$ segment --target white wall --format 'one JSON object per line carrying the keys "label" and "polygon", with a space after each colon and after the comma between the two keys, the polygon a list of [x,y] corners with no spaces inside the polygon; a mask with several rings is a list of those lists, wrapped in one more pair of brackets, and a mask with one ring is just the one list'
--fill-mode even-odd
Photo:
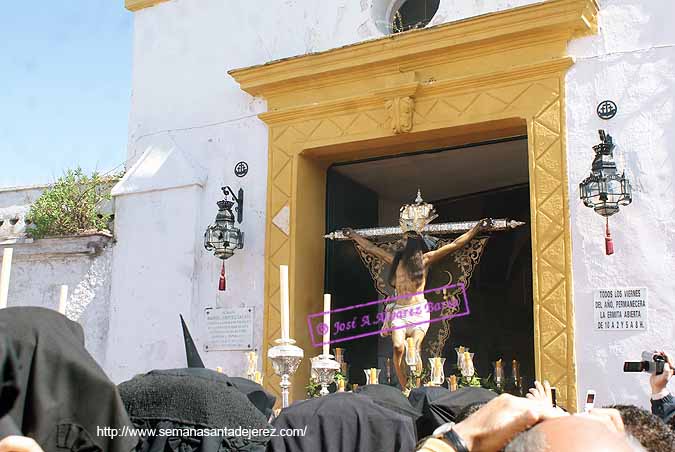
{"label": "white wall", "polygon": [[[622,361],[639,359],[641,350],[675,350],[674,280],[672,273],[675,266],[675,205],[673,144],[675,140],[675,118],[673,108],[675,97],[675,36],[672,20],[675,15],[675,4],[669,0],[601,0],[600,34],[572,42],[568,51],[578,59],[567,75],[567,145],[572,238],[576,338],[579,398],[580,404],[587,389],[596,389],[599,404],[632,403],[648,406],[648,376],[622,373]],[[599,142],[597,130],[602,128],[612,135],[617,146],[615,155],[618,167],[625,170],[633,185],[633,203],[609,219],[616,254],[604,256],[604,219],[579,202],[578,183],[588,175],[594,154],[591,147]],[[650,328],[645,332],[597,332],[593,330],[592,289],[605,287],[648,287]],[[600,120],[595,113],[597,103],[609,98],[618,104],[618,114],[609,121]]]}
{"label": "white wall", "polygon": [[[262,330],[264,227],[267,163],[267,129],[255,116],[266,109],[265,103],[242,92],[225,71],[290,56],[319,51],[383,35],[376,23],[387,9],[387,0],[318,2],[313,0],[269,1],[174,0],[135,13],[133,93],[129,132],[129,164],[136,162],[149,148],[171,142],[194,163],[206,169],[205,183],[182,194],[169,187],[118,197],[117,227],[120,243],[115,251],[113,327],[122,344],[111,341],[108,366],[117,381],[149,368],[182,365],[182,346],[168,332],[179,338],[178,311],[185,310],[196,342],[201,347],[205,338],[203,308],[214,305],[237,306],[243,303],[256,307],[256,346],[260,346]],[[646,376],[621,374],[621,362],[637,357],[643,348],[669,348],[674,342],[672,305],[673,281],[668,272],[673,266],[673,164],[669,147],[675,140],[673,113],[675,31],[669,22],[675,14],[671,0],[601,0],[601,34],[571,42],[569,53],[579,58],[567,76],[567,115],[570,194],[577,357],[580,393],[591,387],[597,390],[599,403],[627,401],[646,404]],[[604,257],[602,219],[578,201],[578,182],[588,174],[599,127],[607,129],[616,139],[618,166],[625,168],[635,187],[634,203],[611,220],[617,254]],[[203,250],[200,237],[205,227],[213,220],[222,184],[246,190],[245,247],[227,262],[228,289],[223,295],[216,292],[219,262]],[[648,286],[652,324],[646,334],[593,332],[590,290],[599,286]],[[528,0],[478,0],[470,2],[443,0],[432,25],[537,2]],[[241,373],[245,363],[242,352],[201,353],[208,367],[222,366],[231,374]],[[619,115],[608,123],[595,117],[596,104],[607,97],[618,103]],[[244,179],[234,178],[233,167],[239,159],[247,161],[251,170]],[[132,309],[141,309],[144,318],[127,324]],[[153,279],[160,275],[173,289],[165,289]]]}
{"label": "white wall", "polygon": [[[84,236],[33,240],[26,237],[25,231],[26,227],[25,218],[30,206],[40,195],[47,186],[35,186],[22,188],[0,189],[0,260],[4,248],[14,248],[7,306],[37,306],[54,309],[58,309],[61,284],[69,285],[66,314],[72,320],[78,321],[84,327],[86,348],[101,365],[105,360],[107,346],[110,293],[111,238],[103,235],[88,235]],[[10,219],[18,219],[12,226]]]}
{"label": "white wall", "polygon": [[[266,109],[265,103],[242,92],[225,71],[275,59],[327,49],[379,35],[372,22],[369,8],[356,2],[269,1],[262,8],[259,2],[223,2],[219,0],[182,0],[169,2],[135,13],[133,92],[129,132],[128,167],[135,163],[148,149],[173,145],[192,161],[206,169],[205,182],[193,196],[179,219],[167,204],[160,209],[148,209],[148,203],[163,203],[171,188],[164,184],[155,190],[117,197],[116,229],[120,243],[115,252],[113,275],[114,282],[110,350],[107,367],[117,382],[152,367],[184,366],[183,347],[174,340],[179,337],[178,312],[183,312],[206,365],[210,367],[222,366],[227,373],[243,374],[245,365],[244,352],[203,352],[206,335],[204,308],[211,306],[239,306],[243,304],[255,307],[255,346],[259,348],[262,343],[267,152],[267,127],[255,116]],[[223,184],[245,189],[245,219],[239,227],[245,234],[245,247],[225,262],[228,287],[224,294],[217,291],[220,261],[202,248],[203,230],[214,220]],[[191,303],[163,289],[160,309],[154,282],[148,283],[148,278],[171,274],[171,282],[192,293]],[[152,327],[141,329],[127,323],[134,309],[140,309],[148,316],[152,315]],[[171,249],[175,240],[179,240],[181,252],[193,254],[194,262],[191,268],[176,259],[179,253]],[[240,159],[249,163],[249,174],[241,179],[234,176],[233,168]],[[148,268],[159,267],[157,271],[146,273],[137,261],[140,255],[147,257]],[[163,225],[168,221],[181,223],[182,227]],[[138,221],[150,216],[153,221]],[[193,224],[186,224],[188,214]]]}

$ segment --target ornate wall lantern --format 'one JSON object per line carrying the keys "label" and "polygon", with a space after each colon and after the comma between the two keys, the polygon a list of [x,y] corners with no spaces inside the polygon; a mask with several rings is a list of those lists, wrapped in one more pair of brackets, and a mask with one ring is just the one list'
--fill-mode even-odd
{"label": "ornate wall lantern", "polygon": [[606,218],[606,255],[613,255],[613,244],[609,230],[608,218],[618,212],[621,206],[629,205],[632,200],[630,181],[625,176],[625,171],[619,176],[616,164],[613,158],[613,150],[615,146],[611,136],[603,130],[599,130],[600,144],[593,146],[595,154],[590,175],[580,183],[580,197],[586,207],[593,208],[595,212]]}
{"label": "ornate wall lantern", "polygon": [[[229,258],[234,255],[235,250],[243,248],[244,233],[235,226],[235,216],[231,208],[236,204],[235,210],[237,213],[237,222],[241,223],[243,219],[243,189],[240,188],[236,197],[230,187],[226,186],[221,188],[225,196],[225,199],[218,201],[218,212],[216,216],[214,224],[209,225],[204,234],[204,246],[206,250],[213,251],[214,255],[223,261],[221,268],[221,272],[219,286],[219,290],[225,290],[226,283],[225,283],[224,260]],[[232,197],[234,201],[227,199],[228,195]]]}

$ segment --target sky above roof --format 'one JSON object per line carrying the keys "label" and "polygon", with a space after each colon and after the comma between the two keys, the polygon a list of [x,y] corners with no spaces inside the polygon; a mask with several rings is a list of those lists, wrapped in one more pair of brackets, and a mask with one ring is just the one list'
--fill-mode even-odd
{"label": "sky above roof", "polygon": [[127,131],[131,90],[132,14],[124,8],[122,0],[51,0],[42,2],[6,2],[0,14],[0,187],[21,186],[54,182],[66,169],[80,166],[87,171],[121,171],[126,155]]}

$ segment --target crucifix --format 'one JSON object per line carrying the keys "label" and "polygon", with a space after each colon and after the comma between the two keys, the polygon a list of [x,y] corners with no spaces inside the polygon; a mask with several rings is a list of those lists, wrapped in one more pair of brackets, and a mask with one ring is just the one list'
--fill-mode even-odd
{"label": "crucifix", "polygon": [[[349,228],[327,234],[326,238],[337,240],[352,240],[368,254],[391,266],[387,280],[395,290],[396,300],[385,307],[387,321],[383,325],[383,331],[395,328],[391,332],[394,353],[393,360],[396,373],[402,387],[406,386],[407,378],[403,368],[403,360],[406,340],[412,339],[416,353],[421,357],[421,345],[429,327],[430,313],[425,307],[427,301],[423,293],[430,267],[445,257],[462,249],[480,232],[511,229],[524,224],[513,220],[499,220],[485,219],[469,222],[430,224],[438,216],[432,204],[424,202],[419,189],[414,204],[407,204],[400,208],[399,227],[375,228],[356,230]],[[401,248],[393,251],[380,246],[367,238],[401,237]],[[442,234],[457,233],[462,232],[460,236],[451,242],[437,247],[438,240],[428,233]]]}

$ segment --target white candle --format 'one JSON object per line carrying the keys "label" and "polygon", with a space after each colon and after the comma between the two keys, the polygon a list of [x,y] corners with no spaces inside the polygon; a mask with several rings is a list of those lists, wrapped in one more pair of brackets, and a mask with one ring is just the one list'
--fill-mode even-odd
{"label": "white candle", "polygon": [[61,285],[60,290],[60,295],[58,308],[58,312],[64,315],[65,315],[66,311],[67,300],[68,294],[68,286],[66,285]]}
{"label": "white candle", "polygon": [[288,266],[286,265],[280,265],[280,289],[281,329],[281,339],[289,339],[289,289]]}
{"label": "white candle", "polygon": [[323,335],[323,354],[328,356],[329,352],[329,346],[328,342],[330,341],[330,320],[331,298],[331,294],[324,294],[324,313],[323,320],[324,324],[328,326],[325,333]]}
{"label": "white candle", "polygon": [[406,340],[407,347],[406,350],[406,361],[412,364],[416,363],[416,352],[414,343],[414,339],[412,337],[408,337]]}
{"label": "white candle", "polygon": [[11,268],[13,252],[13,248],[5,248],[3,253],[2,266],[0,272],[0,308],[4,308],[7,307],[7,302]]}

